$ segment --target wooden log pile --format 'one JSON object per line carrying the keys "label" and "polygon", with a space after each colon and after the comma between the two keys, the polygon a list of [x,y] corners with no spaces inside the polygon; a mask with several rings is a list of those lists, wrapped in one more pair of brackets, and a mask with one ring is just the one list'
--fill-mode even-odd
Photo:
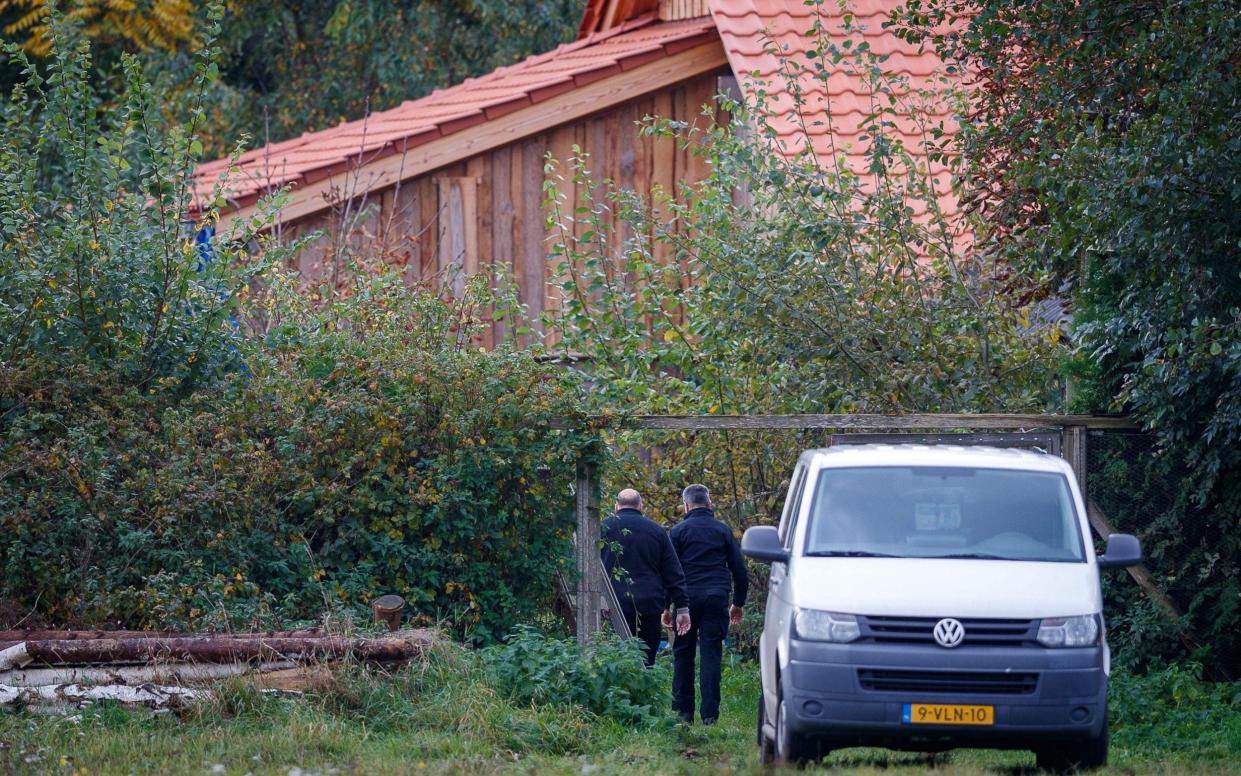
{"label": "wooden log pile", "polygon": [[421,658],[436,640],[433,631],[406,629],[371,638],[347,638],[310,630],[233,634],[189,634],[168,632],[24,630],[0,632],[0,707],[47,706],[73,706],[103,700],[156,708],[173,708],[211,698],[211,690],[201,686],[227,677],[250,674],[278,677],[273,686],[286,690],[298,687],[298,679],[320,675],[324,663],[349,658],[364,662],[394,665]]}

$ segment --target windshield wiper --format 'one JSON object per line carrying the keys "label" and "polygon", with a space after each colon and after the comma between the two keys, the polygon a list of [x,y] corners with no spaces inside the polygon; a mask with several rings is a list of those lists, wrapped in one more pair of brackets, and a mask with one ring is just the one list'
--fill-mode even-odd
{"label": "windshield wiper", "polygon": [[901,557],[890,554],[859,550],[824,550],[822,551],[813,551],[805,553],[805,557],[871,557],[890,558]]}
{"label": "windshield wiper", "polygon": [[983,553],[960,553],[958,554],[951,554],[928,556],[930,558],[953,559],[974,559],[997,560],[1017,560],[1009,557]]}

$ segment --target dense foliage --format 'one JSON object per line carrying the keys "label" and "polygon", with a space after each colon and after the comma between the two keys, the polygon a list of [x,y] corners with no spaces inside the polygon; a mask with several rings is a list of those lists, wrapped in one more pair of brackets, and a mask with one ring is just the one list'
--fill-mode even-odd
{"label": "dense foliage", "polygon": [[[152,49],[169,52],[188,42],[194,25],[192,0],[121,0],[79,0],[74,3],[62,4],[61,10],[71,19],[81,24],[84,35],[103,46],[130,52]],[[0,33],[21,39],[24,48],[37,56],[47,56],[53,49],[52,25],[48,22],[56,9],[54,3],[47,0],[0,0]]]}
{"label": "dense foliage", "polygon": [[607,633],[583,649],[574,640],[551,637],[531,628],[521,628],[509,636],[505,644],[489,648],[485,658],[497,688],[515,703],[523,705],[571,705],[629,724],[648,725],[667,718],[666,690],[671,680],[668,662],[662,662],[650,670],[645,666],[640,645],[635,641],[622,642]]}
{"label": "dense foliage", "polygon": [[925,0],[907,3],[906,24],[916,36],[941,23],[931,42],[979,80],[973,112],[960,139],[972,163],[965,181],[967,197],[991,226],[985,246],[1015,265],[1053,272],[1073,296],[1075,308],[1073,371],[1077,374],[1076,409],[1130,411],[1158,436],[1168,462],[1161,466],[1165,484],[1189,495],[1193,510],[1164,521],[1164,529],[1187,539],[1193,553],[1176,570],[1182,602],[1220,661],[1236,670],[1241,660],[1239,617],[1241,542],[1235,527],[1241,507],[1235,485],[1241,475],[1241,224],[1236,214],[1241,204],[1241,15],[1228,0],[1085,2],[1074,0]]}
{"label": "dense foliage", "polygon": [[[860,29],[846,45],[816,26],[808,55],[784,59],[786,83],[771,86],[795,95],[823,90],[830,73],[849,72],[870,91],[865,176],[842,159],[790,158],[773,153],[771,114],[762,103],[743,107],[725,99],[720,107],[733,119],[718,127],[712,108],[694,128],[656,119],[645,130],[702,156],[711,176],[689,197],[658,194],[651,199],[589,184],[590,158],[564,159],[553,175],[576,176],[581,194],[576,203],[551,199],[558,287],[564,298],[553,322],[565,333],[556,348],[591,359],[582,367],[593,376],[596,412],[719,414],[809,412],[1028,411],[1058,402],[1054,368],[1059,330],[1031,314],[1039,278],[1025,277],[989,257],[970,254],[956,237],[963,224],[941,208],[941,186],[926,173],[925,158],[943,156],[934,122],[918,95],[888,100],[903,90],[885,71],[884,58],[866,49]],[[611,471],[612,483],[639,486],[654,514],[672,519],[679,490],[690,481],[704,481],[736,528],[778,513],[787,477],[800,450],[825,441],[818,433],[648,434],[619,433],[613,439],[626,454]],[[894,128],[897,118],[926,126],[924,146],[910,148]],[[798,99],[794,109],[811,113]]]}
{"label": "dense foliage", "polygon": [[[573,38],[584,0],[401,0],[229,0],[220,35],[220,78],[211,85],[207,114],[197,133],[210,156],[223,156],[242,139],[277,141],[395,105],[552,48]],[[62,11],[82,24],[83,34],[94,41],[96,57],[110,63],[123,53],[138,54],[149,77],[169,96],[168,113],[183,119],[178,109],[185,96],[195,93],[191,57],[206,24],[208,3],[200,0],[134,0],[120,3],[97,0],[61,0]],[[47,0],[0,0],[0,34],[42,58],[50,52]],[[111,100],[124,92],[125,83],[104,77],[95,84],[102,99]],[[0,59],[0,84],[11,84],[17,74]]]}
{"label": "dense foliage", "polygon": [[[344,608],[361,613],[371,598],[390,591],[404,595],[414,612],[447,619],[461,632],[486,640],[529,618],[550,601],[555,575],[571,558],[569,481],[576,449],[570,436],[539,429],[539,419],[568,413],[570,392],[526,356],[403,346],[395,332],[370,332],[366,340],[325,337],[280,351],[253,375],[180,400],[135,388],[114,371],[42,367],[25,362],[0,369],[0,473],[0,512],[5,538],[0,550],[0,595],[13,609],[52,622],[86,625],[113,622],[139,627],[237,627],[250,618],[305,619]],[[444,304],[432,296],[423,305]]]}
{"label": "dense foliage", "polygon": [[[89,52],[53,26],[53,55],[45,78],[33,67],[4,110],[6,144],[0,158],[0,461],[0,620],[83,625],[114,623],[137,627],[228,627],[364,610],[369,597],[388,592],[404,594],[415,613],[439,619],[480,640],[494,639],[549,601],[555,576],[570,556],[569,484],[580,445],[575,435],[547,430],[546,419],[576,410],[574,383],[522,352],[473,350],[470,338],[505,302],[485,281],[472,281],[456,299],[402,286],[397,277],[360,275],[343,296],[325,292],[313,307],[281,267],[287,253],[255,236],[265,223],[262,216],[224,237],[207,237],[183,226],[190,162],[201,150],[191,124],[163,134],[154,115],[159,109],[132,60],[127,61],[128,101],[102,120],[91,105]],[[217,74],[203,53],[198,72],[204,91]]]}
{"label": "dense foliage", "polygon": [[[261,263],[239,267],[236,243],[197,243],[181,221],[190,204],[189,168],[203,149],[193,133],[203,118],[201,101],[190,103],[188,124],[164,133],[159,118],[160,100],[141,79],[138,62],[126,54],[121,77],[130,84],[125,101],[110,111],[98,111],[88,87],[96,63],[62,20],[49,33],[55,48],[47,70],[30,64],[23,53],[9,49],[22,68],[23,81],[0,106],[5,141],[0,152],[0,350],[7,361],[34,358],[114,369],[139,385],[174,382],[189,390],[237,366],[237,328],[229,323],[238,295]],[[216,76],[208,45],[193,67],[200,94]],[[252,238],[259,223],[243,225],[236,235],[242,242]],[[273,246],[273,260],[282,254]]]}

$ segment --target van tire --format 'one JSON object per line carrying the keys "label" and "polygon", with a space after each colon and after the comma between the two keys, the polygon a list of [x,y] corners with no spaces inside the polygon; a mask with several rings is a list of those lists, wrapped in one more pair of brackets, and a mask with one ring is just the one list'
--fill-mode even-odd
{"label": "van tire", "polygon": [[816,740],[789,730],[786,723],[786,705],[782,692],[778,698],[777,713],[775,723],[774,759],[776,763],[799,766],[804,765],[816,759],[818,744]]}
{"label": "van tire", "polygon": [[1105,767],[1108,761],[1109,733],[1105,707],[1105,720],[1102,730],[1098,736],[1082,741],[1060,744],[1056,748],[1036,751],[1036,766],[1040,770],[1056,773],[1072,773],[1090,771]]}
{"label": "van tire", "polygon": [[766,716],[765,694],[760,690],[757,717],[757,742],[759,749],[759,759],[761,765],[772,765],[776,762],[774,742],[765,734]]}

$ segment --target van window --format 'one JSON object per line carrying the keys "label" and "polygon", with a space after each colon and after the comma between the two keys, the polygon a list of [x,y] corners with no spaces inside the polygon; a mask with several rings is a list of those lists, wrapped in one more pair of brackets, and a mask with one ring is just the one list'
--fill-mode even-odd
{"label": "van window", "polygon": [[779,537],[785,547],[790,547],[804,486],[806,471],[804,466],[799,465],[795,471],[784,507],[784,511],[779,528]]}
{"label": "van window", "polygon": [[875,556],[1085,562],[1084,548],[1075,507],[1065,476],[1055,473],[977,468],[905,467],[826,468],[819,476],[807,533],[806,555]]}

